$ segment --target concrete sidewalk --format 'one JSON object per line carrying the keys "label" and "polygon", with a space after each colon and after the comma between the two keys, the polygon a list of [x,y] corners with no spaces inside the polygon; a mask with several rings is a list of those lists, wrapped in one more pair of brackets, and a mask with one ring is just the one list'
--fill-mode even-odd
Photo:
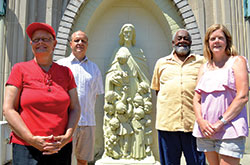
{"label": "concrete sidewalk", "polygon": [[250,154],[244,154],[243,159],[241,159],[240,164],[243,165],[249,165],[250,163]]}
{"label": "concrete sidewalk", "polygon": [[[248,153],[249,154],[244,154],[243,159],[241,159],[240,164],[241,165],[250,165],[250,154]],[[184,156],[182,156],[181,161],[181,165],[186,165],[185,159]]]}

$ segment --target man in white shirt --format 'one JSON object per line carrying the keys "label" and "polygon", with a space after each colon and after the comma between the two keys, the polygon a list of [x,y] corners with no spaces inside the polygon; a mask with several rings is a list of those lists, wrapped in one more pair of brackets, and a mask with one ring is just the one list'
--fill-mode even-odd
{"label": "man in white shirt", "polygon": [[57,61],[58,64],[66,66],[70,68],[74,75],[77,86],[77,90],[80,104],[81,108],[81,116],[76,130],[73,139],[73,148],[77,161],[77,165],[87,165],[89,161],[93,161],[94,157],[95,128],[96,124],[95,119],[95,112],[94,112],[97,95],[104,94],[103,83],[101,73],[97,65],[91,61],[87,58],[86,53],[88,45],[88,37],[84,32],[80,31],[75,31],[71,36],[70,46],[72,50],[71,56]]}

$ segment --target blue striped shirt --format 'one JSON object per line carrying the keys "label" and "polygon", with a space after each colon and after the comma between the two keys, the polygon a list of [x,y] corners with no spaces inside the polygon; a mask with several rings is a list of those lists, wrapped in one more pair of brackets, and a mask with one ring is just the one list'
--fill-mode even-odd
{"label": "blue striped shirt", "polygon": [[81,115],[80,119],[78,123],[79,126],[94,126],[96,125],[95,116],[95,111],[96,96],[104,93],[102,76],[100,71],[97,65],[91,61],[86,57],[85,56],[84,60],[80,61],[72,54],[70,56],[63,59],[58,60],[57,63],[61,65],[66,66],[70,68],[74,76],[77,87],[78,96],[81,108]]}

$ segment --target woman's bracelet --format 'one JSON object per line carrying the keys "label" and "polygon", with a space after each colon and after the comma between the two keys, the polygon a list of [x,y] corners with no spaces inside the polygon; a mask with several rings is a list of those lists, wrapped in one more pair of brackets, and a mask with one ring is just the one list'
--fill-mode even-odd
{"label": "woman's bracelet", "polygon": [[224,119],[222,115],[219,117],[220,122],[221,120],[223,124],[226,125],[228,122]]}

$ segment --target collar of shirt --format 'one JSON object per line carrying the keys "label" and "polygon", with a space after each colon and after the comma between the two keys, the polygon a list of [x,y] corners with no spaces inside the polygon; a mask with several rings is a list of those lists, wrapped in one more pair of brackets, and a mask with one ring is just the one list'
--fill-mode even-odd
{"label": "collar of shirt", "polygon": [[[170,55],[166,56],[166,60],[169,60],[176,61],[173,54],[174,52],[174,50],[173,50]],[[189,55],[188,56],[185,61],[187,61],[188,58],[195,57],[195,54],[191,51]]]}
{"label": "collar of shirt", "polygon": [[88,57],[86,55],[82,61],[80,61],[71,53],[69,57],[69,58],[71,62],[72,64],[72,62],[76,62],[80,63],[80,64],[88,61]]}

